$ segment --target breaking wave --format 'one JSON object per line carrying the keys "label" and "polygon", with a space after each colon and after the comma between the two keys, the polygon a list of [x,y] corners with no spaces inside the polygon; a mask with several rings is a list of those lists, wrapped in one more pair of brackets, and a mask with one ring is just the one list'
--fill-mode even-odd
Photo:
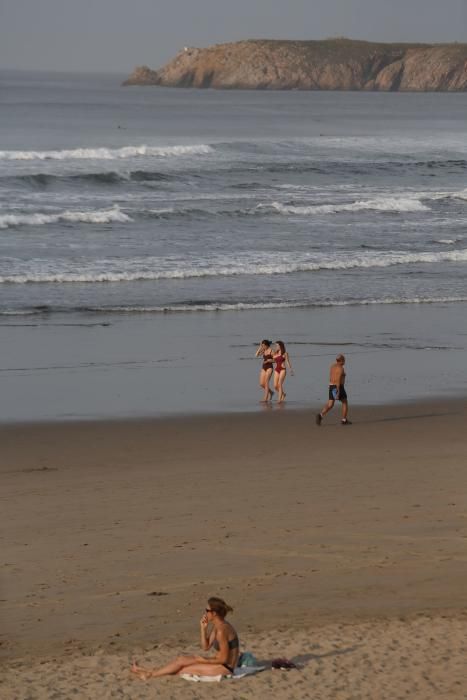
{"label": "breaking wave", "polygon": [[17,264],[17,270],[6,275],[0,275],[0,283],[18,284],[35,283],[106,283],[186,279],[195,278],[259,275],[283,275],[297,273],[316,272],[322,270],[346,270],[362,268],[383,268],[399,265],[424,264],[435,264],[444,262],[467,263],[467,249],[434,252],[370,251],[351,253],[343,251],[339,254],[271,254],[267,255],[249,254],[190,259],[182,262],[174,258],[137,258],[126,260],[115,258],[78,263],[69,261],[44,263],[40,261]]}
{"label": "breaking wave", "polygon": [[443,195],[442,196],[442,197],[452,199],[467,201],[467,188],[463,190],[458,192],[451,193],[451,194],[447,193]]}
{"label": "breaking wave", "polygon": [[170,181],[175,177],[169,174],[155,171],[136,170],[134,171],[124,172],[110,171],[82,173],[71,173],[62,175],[42,172],[21,175],[5,176],[1,179],[27,184],[36,187],[44,187],[62,182],[67,182],[103,184],[109,185],[123,183],[131,181],[136,182]]}
{"label": "breaking wave", "polygon": [[455,238],[449,238],[437,239],[433,242],[435,243],[445,245],[453,245],[460,242],[464,240],[463,238],[457,237]]}
{"label": "breaking wave", "polygon": [[204,155],[212,152],[211,146],[204,144],[197,145],[155,146],[142,145],[138,146],[129,146],[118,148],[79,148],[67,150],[32,151],[0,151],[0,160],[18,160],[22,161],[41,160],[57,160],[80,159],[108,160],[123,159],[148,156],[153,157],[164,157],[198,155]]}
{"label": "breaking wave", "polygon": [[113,306],[99,305],[93,306],[89,305],[69,307],[46,305],[16,309],[12,308],[0,310],[0,317],[45,315],[53,313],[133,314],[157,314],[211,312],[238,311],[271,310],[302,308],[320,308],[358,306],[455,303],[467,303],[467,296],[436,296],[430,297],[420,296],[416,297],[390,297],[338,300],[319,300],[282,302],[278,301],[264,302],[229,302],[213,301],[159,305],[152,306],[148,305],[123,305]]}
{"label": "breaking wave", "polygon": [[343,212],[357,212],[366,210],[370,210],[386,212],[416,212],[429,211],[429,208],[416,198],[404,198],[382,197],[368,200],[361,200],[351,203],[329,204],[301,206],[282,204],[276,201],[269,204],[262,204],[258,205],[258,209],[270,209],[284,215],[299,215],[304,216],[316,214],[331,214]]}
{"label": "breaking wave", "polygon": [[65,211],[52,214],[39,213],[27,214],[8,214],[0,215],[0,229],[5,229],[25,225],[39,225],[52,224],[60,222],[75,223],[96,223],[101,224],[118,222],[123,223],[133,220],[116,206],[109,209],[90,211]]}
{"label": "breaking wave", "polygon": [[467,302],[467,296],[447,297],[377,298],[342,300],[317,301],[263,302],[238,302],[234,303],[220,302],[212,302],[184,304],[183,303],[163,306],[126,306],[104,307],[88,307],[81,311],[99,313],[180,313],[234,311],[263,310],[303,308],[324,308],[346,306],[386,305],[409,304],[426,304]]}

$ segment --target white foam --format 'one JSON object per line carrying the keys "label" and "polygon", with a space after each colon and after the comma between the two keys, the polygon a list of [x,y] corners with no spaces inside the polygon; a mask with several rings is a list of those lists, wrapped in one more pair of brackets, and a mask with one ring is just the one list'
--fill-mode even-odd
{"label": "white foam", "polygon": [[[235,303],[219,302],[213,302],[188,304],[149,306],[88,306],[81,308],[72,308],[68,311],[85,311],[89,313],[130,314],[194,313],[203,312],[247,311],[304,308],[322,308],[356,306],[377,305],[398,305],[452,303],[467,303],[467,296],[442,296],[440,297],[392,297],[318,301],[264,302],[239,302]],[[27,309],[12,309],[0,310],[0,316],[13,316],[38,315],[45,312],[38,308],[31,308]],[[44,311],[49,314],[55,310],[50,306]],[[62,314],[66,310],[62,307],[54,309]]]}
{"label": "white foam", "polygon": [[184,304],[173,304],[154,306],[135,306],[129,305],[72,307],[68,309],[61,306],[56,308],[48,307],[43,309],[36,307],[17,309],[6,309],[0,310],[0,316],[25,316],[49,314],[55,311],[60,313],[81,311],[89,313],[108,314],[157,314],[244,311],[287,309],[320,308],[377,305],[443,304],[448,303],[467,303],[467,296],[435,296],[433,297],[393,297],[335,300],[319,300],[280,302],[239,302],[235,303],[221,302],[215,302]]}
{"label": "white foam", "polygon": [[403,304],[423,304],[467,302],[467,296],[463,297],[440,297],[384,298],[325,301],[293,302],[243,302],[231,303],[215,302],[203,304],[154,306],[143,306],[139,307],[133,306],[97,307],[88,311],[115,313],[186,313],[232,311],[267,310],[301,308],[324,308],[340,306],[392,305]]}
{"label": "white foam", "polygon": [[432,200],[434,201],[439,200],[450,199],[467,201],[467,188],[459,191],[430,191],[419,193],[420,197],[427,200]]}
{"label": "white foam", "polygon": [[89,283],[130,282],[147,280],[178,279],[251,275],[278,275],[325,270],[345,270],[363,268],[382,268],[399,265],[422,264],[435,264],[444,262],[467,263],[467,249],[434,252],[378,251],[369,251],[354,253],[344,251],[329,254],[319,253],[253,253],[190,259],[180,262],[179,258],[164,258],[150,257],[127,259],[113,258],[79,263],[66,261],[33,261],[17,264],[16,271],[10,271],[14,264],[9,264],[9,274],[0,276],[0,283]]}
{"label": "white foam", "polygon": [[[467,302],[467,296],[461,297],[438,297],[374,298],[346,300],[297,302],[260,302],[216,303],[185,305],[177,305],[162,307],[129,307],[131,311],[146,312],[188,312],[211,311],[231,311],[280,309],[317,307],[322,308],[341,306],[383,305],[410,304],[453,303]],[[113,307],[111,311],[126,310],[126,307]]]}
{"label": "white foam", "polygon": [[148,212],[157,216],[162,215],[164,215],[176,213],[183,213],[183,210],[177,210],[173,207],[168,207],[164,208],[152,208],[147,210]]}
{"label": "white foam", "polygon": [[331,204],[303,206],[285,205],[278,202],[273,202],[269,204],[260,204],[257,208],[271,208],[281,214],[288,215],[300,215],[304,216],[318,214],[333,214],[343,212],[355,212],[369,210],[388,212],[416,212],[429,211],[429,207],[425,206],[418,198],[407,198],[382,197],[368,200],[359,200],[351,203]]}
{"label": "white foam", "polygon": [[74,211],[68,210],[52,214],[37,213],[27,214],[8,214],[0,215],[0,229],[3,229],[25,225],[41,225],[52,224],[60,222],[77,223],[97,223],[99,224],[117,222],[124,223],[132,220],[129,216],[120,210],[118,205],[109,209],[90,211]]}
{"label": "white foam", "polygon": [[184,304],[175,305],[138,307],[132,306],[98,307],[89,310],[96,311],[103,311],[113,313],[162,313],[197,312],[234,311],[238,311],[258,309],[279,309],[307,307],[311,305],[306,302],[260,302],[256,303],[252,302],[225,303],[221,302],[214,302],[203,304],[192,304],[188,305]]}
{"label": "white foam", "polygon": [[457,297],[403,297],[399,298],[395,297],[378,298],[372,299],[372,298],[357,300],[335,301],[324,302],[315,304],[318,306],[345,306],[378,305],[417,304],[453,303],[467,302],[467,296],[463,297],[459,296]]}
{"label": "white foam", "polygon": [[0,316],[27,316],[42,313],[38,310],[34,309],[6,309],[0,310]]}
{"label": "white foam", "polygon": [[206,144],[197,145],[155,146],[144,145],[123,147],[114,149],[105,147],[97,148],[79,148],[68,150],[30,151],[0,151],[0,160],[20,160],[24,161],[37,160],[57,160],[80,159],[110,160],[149,156],[154,157],[162,157],[200,155],[212,153],[212,148]]}
{"label": "white foam", "polygon": [[462,200],[467,201],[467,188],[464,190],[452,193],[451,196],[452,198]]}

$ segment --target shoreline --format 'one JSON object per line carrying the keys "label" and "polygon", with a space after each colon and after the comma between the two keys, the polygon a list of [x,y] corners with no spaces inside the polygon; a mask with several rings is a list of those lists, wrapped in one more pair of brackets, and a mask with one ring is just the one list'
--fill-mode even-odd
{"label": "shoreline", "polygon": [[[314,417],[327,401],[325,397],[321,403],[307,406],[296,401],[284,401],[281,405],[275,401],[264,404],[259,401],[246,408],[227,410],[210,410],[169,413],[142,414],[136,415],[80,417],[74,416],[68,418],[21,420],[16,419],[0,421],[0,433],[4,430],[14,430],[41,428],[50,429],[77,426],[109,426],[154,424],[177,422],[182,424],[192,421],[209,422],[217,420],[244,419],[276,414],[291,414],[300,419],[311,417],[310,424],[314,424]],[[416,397],[410,398],[403,398],[399,401],[389,400],[383,403],[352,404],[352,397],[349,398],[349,418],[355,414],[366,422],[368,415],[375,412],[392,415],[404,410],[418,409],[439,405],[449,411],[453,409],[462,409],[467,403],[467,394],[460,392],[449,399],[441,394],[425,398]],[[338,425],[341,414],[341,404],[337,400],[335,405],[326,418],[325,424],[334,423]],[[393,420],[402,420],[411,417],[402,415],[398,418],[394,417]]]}
{"label": "shoreline", "polygon": [[459,397],[464,390],[466,337],[462,330],[467,304],[447,304],[424,308],[338,308],[319,310],[257,311],[246,314],[189,316],[141,317],[112,318],[105,316],[76,324],[0,325],[0,339],[3,349],[1,373],[4,400],[0,403],[0,424],[55,420],[135,419],[197,414],[255,414],[261,394],[258,386],[259,362],[254,356],[259,327],[265,337],[284,337],[296,374],[286,380],[287,410],[322,406],[326,400],[329,365],[340,351],[347,355],[347,384],[350,406],[380,405],[439,397]]}

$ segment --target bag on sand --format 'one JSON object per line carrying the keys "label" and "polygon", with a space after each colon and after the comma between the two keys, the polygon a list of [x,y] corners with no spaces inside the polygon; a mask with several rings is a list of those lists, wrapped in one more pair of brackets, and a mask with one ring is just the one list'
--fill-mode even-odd
{"label": "bag on sand", "polygon": [[238,667],[258,667],[259,663],[255,656],[250,652],[247,651],[240,654],[237,664]]}
{"label": "bag on sand", "polygon": [[295,663],[286,658],[277,658],[272,660],[271,665],[273,670],[287,670],[296,669],[297,667]]}

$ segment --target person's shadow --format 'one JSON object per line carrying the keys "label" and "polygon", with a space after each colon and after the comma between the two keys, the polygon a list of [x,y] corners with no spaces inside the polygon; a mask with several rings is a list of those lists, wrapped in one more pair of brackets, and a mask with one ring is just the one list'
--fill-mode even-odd
{"label": "person's shadow", "polygon": [[353,646],[341,649],[337,649],[320,654],[318,653],[310,653],[302,654],[294,656],[291,660],[298,666],[302,666],[306,665],[311,661],[324,659],[329,657],[338,656],[351,653],[357,649],[359,645],[355,645]]}
{"label": "person's shadow", "polygon": [[[336,656],[352,653],[360,646],[358,644],[353,646],[341,649],[337,649],[320,654],[311,652],[293,656],[290,659],[296,666],[299,669],[307,665],[310,661],[314,661]],[[265,666],[271,670],[274,659],[263,659],[257,663],[261,666]]]}

